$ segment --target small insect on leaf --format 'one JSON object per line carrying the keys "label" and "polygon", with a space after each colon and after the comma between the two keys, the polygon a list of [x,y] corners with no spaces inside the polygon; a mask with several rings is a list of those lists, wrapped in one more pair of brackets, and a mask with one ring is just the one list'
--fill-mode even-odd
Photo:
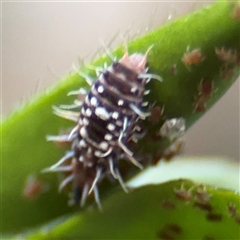
{"label": "small insect on leaf", "polygon": [[183,184],[180,189],[174,189],[174,192],[176,196],[180,199],[184,201],[189,201],[191,200],[193,196],[192,195],[191,189],[188,189],[188,190],[184,188]]}
{"label": "small insect on leaf", "polygon": [[185,125],[185,119],[183,118],[174,118],[166,120],[160,129],[159,134],[161,137],[165,137],[169,139],[171,141],[173,141],[183,136],[185,133],[186,126]]}
{"label": "small insect on leaf", "polygon": [[151,116],[150,114],[149,120],[152,124],[156,124],[159,123],[160,120],[162,116],[164,111],[164,107],[157,106],[153,106],[155,107],[152,107],[151,112]]}
{"label": "small insect on leaf", "polygon": [[222,48],[215,48],[215,52],[219,60],[220,60],[226,64],[236,63],[237,59],[237,52],[231,49],[227,50],[225,47],[220,47]]}
{"label": "small insect on leaf", "polygon": [[228,210],[231,216],[234,217],[236,216],[237,210],[235,204],[231,203],[229,203],[228,206]]}
{"label": "small insect on leaf", "polygon": [[[141,122],[152,114],[145,111],[141,108],[148,105],[143,102],[143,97],[151,91],[146,89],[146,85],[152,78],[161,81],[160,77],[147,72],[147,54],[152,47],[150,47],[144,55],[139,53],[128,54],[127,50],[122,58],[117,62],[108,49],[104,49],[112,61],[112,65],[108,67],[104,67],[97,77],[96,82],[85,74],[76,70],[91,86],[91,90],[88,92],[82,89],[70,92],[68,95],[77,94],[79,98],[75,102],[76,107],[82,107],[78,112],[68,111],[66,106],[54,107],[54,113],[59,116],[67,119],[76,122],[76,126],[72,129],[68,135],[48,136],[48,140],[61,143],[70,142],[72,146],[70,151],[54,165],[43,171],[45,172],[50,171],[64,173],[65,177],[60,184],[59,191],[72,183],[73,194],[70,203],[80,204],[80,206],[84,206],[88,195],[93,193],[99,209],[101,209],[98,187],[103,178],[109,177],[117,180],[127,193],[128,190],[123,181],[119,168],[119,163],[125,159],[130,163],[130,167],[134,166],[143,169],[141,161],[137,158],[136,154],[131,148],[131,143],[136,141],[143,136],[139,132]],[[71,105],[69,109],[75,107]]]}
{"label": "small insect on leaf", "polygon": [[26,180],[24,188],[22,193],[24,197],[30,200],[32,200],[38,198],[38,197],[49,189],[48,185],[43,182],[39,179],[38,179],[36,175],[29,175]]}
{"label": "small insect on leaf", "polygon": [[208,80],[204,80],[202,79],[198,87],[198,95],[196,96],[195,97],[193,105],[194,107],[194,111],[198,112],[202,112],[206,110],[206,104],[207,100],[211,97],[212,89],[213,91],[213,86],[212,81]]}
{"label": "small insect on leaf", "polygon": [[204,56],[202,54],[201,49],[197,48],[198,49],[194,49],[190,51],[188,48],[187,50],[184,54],[182,58],[182,63],[183,61],[184,65],[188,67],[192,65],[196,65],[205,60]]}

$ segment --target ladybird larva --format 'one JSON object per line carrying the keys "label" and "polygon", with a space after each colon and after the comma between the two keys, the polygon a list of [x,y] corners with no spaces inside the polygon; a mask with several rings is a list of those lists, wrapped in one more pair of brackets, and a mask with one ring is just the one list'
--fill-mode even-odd
{"label": "ladybird larva", "polygon": [[[59,136],[49,136],[48,140],[59,142],[72,142],[71,151],[67,152],[64,157],[55,164],[43,171],[53,171],[62,172],[68,174],[66,178],[62,181],[59,187],[59,192],[72,181],[73,187],[73,202],[84,206],[87,196],[93,192],[97,205],[101,210],[101,207],[98,190],[98,185],[103,178],[110,175],[118,181],[126,192],[128,190],[123,181],[118,167],[119,163],[122,159],[126,159],[141,170],[143,167],[139,161],[135,158],[134,153],[130,148],[128,143],[137,138],[137,134],[140,128],[138,125],[141,120],[149,116],[151,113],[142,111],[142,106],[147,106],[143,101],[143,97],[150,92],[144,88],[146,83],[153,79],[162,80],[159,76],[147,73],[146,62],[149,49],[144,55],[136,53],[129,56],[127,51],[119,61],[114,60],[111,66],[103,70],[98,76],[96,81],[91,85],[91,90],[87,93],[82,89],[76,92],[72,92],[69,94],[80,94],[83,101],[77,101],[76,107],[81,107],[80,112],[72,112],[59,108],[54,107],[55,114],[78,123],[72,130],[69,135]],[[91,79],[83,74],[79,74],[86,78],[87,82],[91,83]]]}

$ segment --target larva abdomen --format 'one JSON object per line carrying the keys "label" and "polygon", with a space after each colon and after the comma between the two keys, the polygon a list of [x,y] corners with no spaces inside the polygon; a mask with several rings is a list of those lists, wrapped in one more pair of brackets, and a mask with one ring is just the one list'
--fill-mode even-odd
{"label": "larva abdomen", "polygon": [[[152,75],[146,73],[146,55],[136,53],[129,56],[127,52],[118,62],[113,62],[113,64],[98,76],[96,82],[92,85],[83,102],[77,125],[71,132],[69,137],[72,142],[72,150],[57,163],[45,171],[58,171],[67,173],[66,177],[59,186],[60,190],[72,182],[73,186],[73,200],[83,206],[88,195],[94,191],[95,200],[100,208],[100,202],[98,192],[98,186],[102,179],[108,175],[118,180],[126,192],[127,189],[123,182],[118,166],[120,161],[125,158],[137,167],[142,168],[142,165],[134,158],[134,154],[128,145],[134,137],[135,129],[140,129],[137,126],[141,119],[145,119],[149,114],[142,111],[141,108],[145,91],[145,86]],[[71,119],[71,114],[59,110],[57,115]],[[70,166],[63,165],[72,158]],[[61,136],[52,139],[61,141]],[[71,113],[75,116],[77,114]]]}

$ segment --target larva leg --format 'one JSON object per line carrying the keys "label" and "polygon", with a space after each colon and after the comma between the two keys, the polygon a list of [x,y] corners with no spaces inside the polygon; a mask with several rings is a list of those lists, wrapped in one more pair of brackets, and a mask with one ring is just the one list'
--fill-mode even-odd
{"label": "larva leg", "polygon": [[115,171],[115,167],[113,161],[113,159],[111,157],[108,159],[109,163],[109,168],[112,175],[115,179],[118,179],[118,176]]}
{"label": "larva leg", "polygon": [[77,69],[75,65],[73,65],[73,67],[74,71],[80,75],[80,76],[84,78],[89,85],[90,87],[94,82],[94,81],[91,77]]}
{"label": "larva leg", "polygon": [[69,172],[73,170],[73,168],[70,164],[70,166],[60,166],[53,168],[46,169],[45,172],[47,171],[48,172]]}
{"label": "larva leg", "polygon": [[72,141],[77,132],[79,128],[79,127],[77,124],[71,131],[69,135],[68,136],[69,141],[71,139]]}
{"label": "larva leg", "polygon": [[123,137],[127,128],[128,123],[128,119],[125,117],[124,119],[123,128],[119,136],[118,143],[118,144],[124,152],[128,154],[129,155],[133,155],[133,152],[128,149],[127,146],[124,145],[123,141]]}
{"label": "larva leg", "polygon": [[62,135],[56,136],[48,135],[46,138],[47,141],[60,142],[58,143],[67,142],[72,142],[72,139],[69,139],[69,135]]}
{"label": "larva leg", "polygon": [[80,88],[80,89],[74,91],[70,91],[67,95],[68,96],[74,95],[83,96],[85,98],[87,94],[87,92],[84,88]]}
{"label": "larva leg", "polygon": [[98,189],[96,185],[95,186],[93,189],[95,201],[96,202],[100,212],[101,210],[102,212],[102,206],[100,201]]}
{"label": "larva leg", "polygon": [[110,59],[112,62],[115,62],[116,60],[114,56],[112,54],[109,49],[105,44],[103,41],[100,41],[101,44],[106,54]]}
{"label": "larva leg", "polygon": [[161,82],[163,81],[161,77],[155,74],[147,73],[142,73],[144,74],[139,74],[138,77],[140,79],[151,79],[149,80],[154,79],[158,81]]}
{"label": "larva leg", "polygon": [[101,176],[102,172],[102,168],[98,168],[96,174],[95,178],[89,191],[88,194],[92,194],[91,193],[96,186]]}
{"label": "larva leg", "polygon": [[59,192],[59,194],[66,185],[67,187],[67,183],[68,185],[72,180],[73,182],[74,176],[74,174],[71,174],[71,175],[67,177],[67,178],[63,180],[59,186],[58,190]]}
{"label": "larva leg", "polygon": [[88,195],[89,188],[89,184],[86,183],[83,188],[82,194],[81,197],[80,206],[83,207],[85,205],[86,199]]}
{"label": "larva leg", "polygon": [[133,152],[129,150],[125,144],[123,143],[125,139],[124,138],[124,134],[127,128],[128,122],[128,120],[125,116],[124,120],[123,127],[122,133],[121,131],[118,141],[118,144],[125,153],[126,156],[132,163],[133,164],[141,169],[143,168],[141,164],[136,161],[138,160],[136,160],[131,156],[133,156]]}
{"label": "larva leg", "polygon": [[74,112],[63,110],[55,106],[53,106],[53,110],[54,114],[58,116],[66,119],[69,120],[76,122],[78,122],[79,114],[80,113]]}
{"label": "larva leg", "polygon": [[59,108],[69,110],[69,109],[73,109],[82,107],[83,102],[81,101],[75,100],[73,104],[67,105],[60,105]]}
{"label": "larva leg", "polygon": [[66,161],[74,156],[74,152],[70,151],[68,152],[67,152],[65,156],[61,158],[58,162],[50,167],[43,170],[41,171],[44,172],[48,172],[52,171],[56,168],[62,164]]}
{"label": "larva leg", "polygon": [[117,176],[117,179],[119,182],[123,190],[127,193],[128,193],[128,189],[124,182],[120,173],[118,169],[116,167],[115,172]]}
{"label": "larva leg", "polygon": [[145,118],[151,115],[151,113],[149,112],[142,112],[138,107],[133,104],[130,104],[130,108],[142,119],[144,120]]}
{"label": "larva leg", "polygon": [[125,153],[126,158],[134,165],[142,170],[143,168],[143,167],[133,156],[126,154]]}

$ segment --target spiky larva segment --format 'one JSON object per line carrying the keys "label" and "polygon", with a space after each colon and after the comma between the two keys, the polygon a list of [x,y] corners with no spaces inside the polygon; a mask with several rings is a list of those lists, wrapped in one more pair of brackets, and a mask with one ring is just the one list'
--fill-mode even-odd
{"label": "spiky larva segment", "polygon": [[[63,172],[67,176],[61,183],[59,189],[61,191],[66,186],[72,183],[73,193],[73,198],[71,202],[84,206],[87,196],[93,192],[96,202],[101,210],[101,207],[98,191],[98,186],[102,179],[107,176],[111,176],[117,180],[127,193],[127,188],[124,184],[118,167],[120,162],[124,158],[137,167],[143,168],[139,161],[135,159],[133,151],[129,148],[129,143],[136,138],[135,134],[139,121],[149,116],[149,113],[143,112],[141,108],[143,101],[143,96],[147,94],[145,87],[146,83],[153,77],[160,80],[158,76],[147,74],[146,63],[146,55],[136,53],[129,56],[127,52],[118,62],[114,62],[111,66],[105,69],[97,78],[96,82],[92,84],[91,89],[86,95],[82,103],[77,103],[81,107],[80,114],[54,108],[56,114],[67,119],[75,121],[77,116],[77,124],[68,136],[68,140],[72,142],[72,150],[65,155],[60,161],[44,171],[56,171]],[[48,140],[61,141],[64,139],[60,136],[56,137],[48,137]],[[72,159],[70,165],[66,165],[70,159]],[[67,140],[65,135],[64,140]]]}

